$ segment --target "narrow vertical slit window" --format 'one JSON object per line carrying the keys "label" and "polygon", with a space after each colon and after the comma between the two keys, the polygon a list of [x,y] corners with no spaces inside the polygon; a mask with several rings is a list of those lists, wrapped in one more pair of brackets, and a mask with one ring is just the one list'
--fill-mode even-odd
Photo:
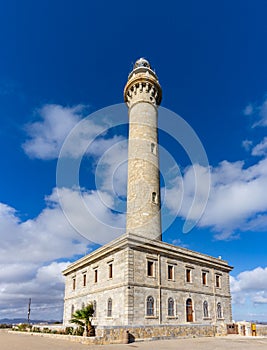
{"label": "narrow vertical slit window", "polygon": [[73,278],[72,281],[72,289],[75,290],[76,286],[76,278]]}
{"label": "narrow vertical slit window", "polygon": [[202,283],[203,285],[207,285],[207,273],[206,272],[202,272]]}
{"label": "narrow vertical slit window", "polygon": [[112,317],[112,299],[110,298],[108,299],[107,312],[107,317]]}
{"label": "narrow vertical slit window", "polygon": [[218,302],[217,305],[217,318],[221,319],[222,317],[222,307],[220,302]]}
{"label": "narrow vertical slit window", "polygon": [[151,143],[151,153],[155,154],[156,156],[156,147],[155,143]]}
{"label": "narrow vertical slit window", "polygon": [[71,319],[74,313],[74,305],[72,305],[71,308]]}
{"label": "narrow vertical slit window", "polygon": [[96,314],[97,304],[95,299],[93,302],[93,308],[94,312],[93,313],[93,317],[96,317]]}
{"label": "narrow vertical slit window", "polygon": [[169,298],[168,301],[168,316],[174,316],[174,302],[173,298]]}
{"label": "narrow vertical slit window", "polygon": [[96,268],[94,271],[94,282],[97,283],[98,281],[98,271]]}
{"label": "narrow vertical slit window", "polygon": [[83,274],[83,285],[85,288],[86,284],[86,278],[87,278],[86,274]]}
{"label": "narrow vertical slit window", "polygon": [[156,192],[152,192],[152,202],[156,204],[157,202],[157,196]]}
{"label": "narrow vertical slit window", "polygon": [[204,301],[203,306],[203,310],[204,318],[208,318],[209,317],[208,306],[208,302],[206,301]]}
{"label": "narrow vertical slit window", "polygon": [[109,269],[108,267],[109,271],[109,277],[110,279],[113,278],[113,264],[111,264],[113,263],[109,264]]}

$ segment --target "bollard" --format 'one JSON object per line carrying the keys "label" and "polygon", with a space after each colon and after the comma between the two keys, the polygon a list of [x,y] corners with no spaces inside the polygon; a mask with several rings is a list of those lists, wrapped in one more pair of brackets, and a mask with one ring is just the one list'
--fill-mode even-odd
{"label": "bollard", "polygon": [[128,344],[129,342],[129,332],[130,331],[126,330],[123,335],[122,343],[124,344]]}

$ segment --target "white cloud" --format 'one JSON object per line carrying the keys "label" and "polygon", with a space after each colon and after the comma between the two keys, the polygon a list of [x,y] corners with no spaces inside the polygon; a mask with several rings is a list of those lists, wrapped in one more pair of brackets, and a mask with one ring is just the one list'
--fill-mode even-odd
{"label": "white cloud", "polygon": [[[267,191],[267,158],[252,166],[245,168],[244,163],[240,161],[231,163],[226,161],[221,162],[217,167],[212,167],[209,169],[198,166],[191,166],[186,169],[183,176],[170,191],[176,192],[176,196],[169,196],[167,189],[166,204],[173,212],[176,205],[182,204],[179,215],[184,218],[188,217],[189,209],[192,203],[194,178],[194,172],[197,171],[202,175],[198,176],[200,180],[199,186],[204,183],[210,169],[211,180],[210,196],[205,211],[198,224],[201,227],[210,227],[217,232],[216,238],[221,239],[233,238],[236,230],[262,229],[267,227],[267,219],[265,214],[267,210],[267,198],[265,194]],[[199,209],[202,199],[200,190],[200,195],[195,199],[197,204],[194,211],[190,213],[189,219],[196,220],[200,213]]]}
{"label": "white cloud", "polygon": [[[36,111],[39,121],[31,123],[26,126],[26,130],[29,138],[22,146],[25,152],[29,157],[41,159],[45,160],[56,159],[59,155],[60,150],[66,138],[72,129],[76,127],[86,114],[87,110],[86,106],[80,105],[72,107],[64,107],[60,105],[48,104]],[[74,138],[69,138],[67,147],[64,150],[74,157],[78,157],[84,154],[89,144],[102,130],[102,128],[89,119],[84,119],[82,125],[82,127],[78,128]]]}
{"label": "white cloud", "polygon": [[250,104],[245,107],[244,112],[243,110],[244,115],[249,116],[254,115],[258,120],[253,124],[253,128],[254,127],[260,126],[263,127],[267,126],[267,99],[265,95],[265,98],[262,104]]}
{"label": "white cloud", "polygon": [[247,151],[249,151],[251,149],[253,142],[250,140],[246,140],[242,141],[242,147]]}
{"label": "white cloud", "polygon": [[265,318],[267,310],[267,268],[258,267],[248,271],[244,271],[237,275],[236,277],[230,276],[230,286],[232,297],[233,308],[235,313],[239,319],[248,319],[246,320],[255,319],[265,321]]}
{"label": "white cloud", "polygon": [[[0,202],[0,238],[1,242],[0,249],[0,318],[7,317],[25,317],[27,311],[25,307],[30,296],[35,304],[35,312],[31,317],[49,319],[62,317],[63,294],[64,286],[61,271],[69,264],[65,262],[58,262],[54,260],[69,259],[76,255],[84,255],[90,248],[88,239],[100,243],[105,243],[123,233],[118,227],[125,227],[124,214],[116,215],[109,208],[113,203],[113,199],[109,194],[102,192],[101,195],[105,202],[101,201],[99,194],[95,191],[82,191],[66,189],[54,189],[51,195],[46,198],[47,207],[35,218],[22,222],[15,209]],[[64,209],[69,219],[75,218],[74,222],[69,223],[60,206],[61,199],[66,204]],[[85,204],[81,211],[81,203]]]}
{"label": "white cloud", "polygon": [[244,115],[248,116],[252,114],[253,114],[253,108],[252,104],[250,104],[246,106],[243,112],[244,114]]}
{"label": "white cloud", "polygon": [[[61,319],[64,294],[64,281],[61,271],[66,268],[69,262],[53,262],[44,266],[33,265],[26,263],[15,265],[0,264],[0,292],[1,296],[0,301],[0,318],[27,317],[27,309],[29,297],[32,299],[31,311],[31,319]],[[19,276],[20,273],[27,269],[31,272],[30,276],[27,275]],[[11,278],[6,278],[7,273],[9,273]]]}
{"label": "white cloud", "polygon": [[267,137],[264,137],[264,139],[252,149],[252,155],[257,156],[263,156],[267,155]]}

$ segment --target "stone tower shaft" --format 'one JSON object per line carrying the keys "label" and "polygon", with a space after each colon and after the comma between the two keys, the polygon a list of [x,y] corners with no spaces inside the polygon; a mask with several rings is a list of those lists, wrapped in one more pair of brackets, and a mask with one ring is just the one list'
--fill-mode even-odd
{"label": "stone tower shaft", "polygon": [[142,58],[136,61],[133,71],[129,75],[127,83],[124,90],[124,99],[129,109],[129,129],[128,152],[128,177],[127,200],[127,215],[126,232],[141,235],[151,239],[157,239],[161,240],[162,235],[160,205],[160,180],[159,163],[158,140],[158,110],[157,108],[161,101],[162,91],[155,72],[151,69],[149,63]]}

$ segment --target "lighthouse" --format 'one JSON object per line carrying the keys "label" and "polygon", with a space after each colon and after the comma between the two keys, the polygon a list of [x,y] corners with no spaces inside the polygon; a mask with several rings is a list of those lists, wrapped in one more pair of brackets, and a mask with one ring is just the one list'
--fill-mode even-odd
{"label": "lighthouse", "polygon": [[162,92],[157,76],[146,59],[140,58],[136,62],[128,78],[124,91],[124,100],[128,107],[129,123],[128,156],[127,208],[126,233],[132,233],[152,239],[162,240],[161,216],[159,159],[158,136],[158,106],[161,104]]}

